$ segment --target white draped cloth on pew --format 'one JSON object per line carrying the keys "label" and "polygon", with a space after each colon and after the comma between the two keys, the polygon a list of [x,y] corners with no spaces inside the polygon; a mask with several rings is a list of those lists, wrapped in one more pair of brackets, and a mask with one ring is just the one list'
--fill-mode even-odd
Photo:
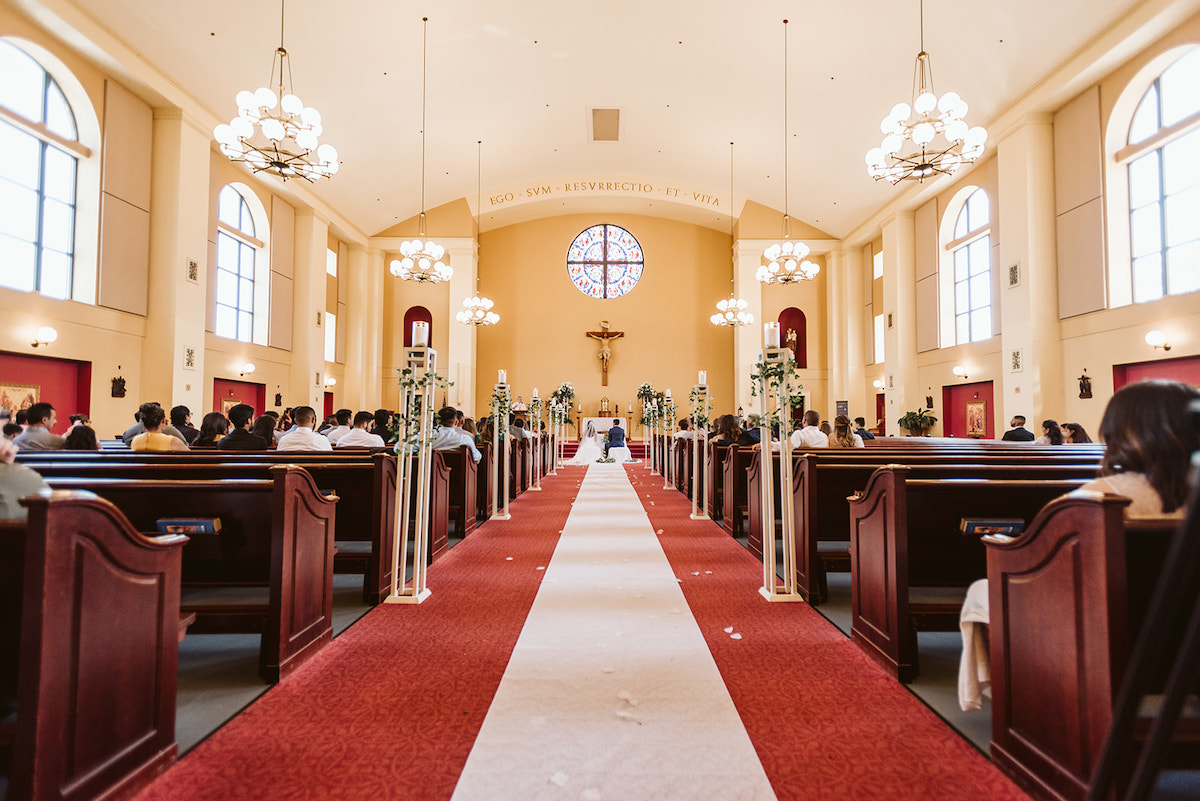
{"label": "white draped cloth on pew", "polygon": [[632,456],[628,447],[610,447],[608,450],[608,457],[618,463],[629,463],[638,462]]}
{"label": "white draped cloth on pew", "polygon": [[983,695],[990,695],[990,658],[988,625],[990,621],[990,612],[987,579],[982,579],[973,583],[968,590],[960,617],[960,626],[963,642],[963,650],[959,669],[958,691],[960,706],[964,711],[981,709]]}

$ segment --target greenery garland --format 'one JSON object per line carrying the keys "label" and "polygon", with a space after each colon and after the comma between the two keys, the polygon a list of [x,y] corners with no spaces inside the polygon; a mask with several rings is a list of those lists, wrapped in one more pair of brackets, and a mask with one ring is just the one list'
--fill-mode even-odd
{"label": "greenery garland", "polygon": [[[788,416],[789,422],[791,409],[798,405],[797,401],[802,398],[803,385],[798,383],[799,373],[795,361],[789,358],[783,361],[757,362],[751,375],[751,397],[758,397],[760,385],[764,388],[768,404],[781,387],[786,389],[789,403]],[[778,407],[769,410],[765,418],[756,415],[760,425],[771,427],[780,426],[782,422]]]}
{"label": "greenery garland", "polygon": [[[436,396],[436,388],[441,387],[444,391],[455,384],[436,372],[428,372],[418,375],[410,366],[399,370],[399,385],[401,389],[401,398],[411,397],[412,401],[408,408],[399,410],[393,417],[393,430],[389,442],[394,442],[399,446],[399,431],[402,425],[405,432],[404,445],[415,445],[419,443],[421,433],[419,429],[422,413],[422,400],[427,389],[432,386]],[[426,441],[432,441],[435,437],[434,430],[438,426],[432,425],[426,435]]]}
{"label": "greenery garland", "polygon": [[689,394],[689,398],[691,403],[692,412],[691,416],[695,423],[696,429],[706,428],[710,420],[711,412],[713,408],[712,401],[712,397],[706,393],[703,393],[706,400],[702,407],[698,404],[702,393],[698,388],[693,387]]}

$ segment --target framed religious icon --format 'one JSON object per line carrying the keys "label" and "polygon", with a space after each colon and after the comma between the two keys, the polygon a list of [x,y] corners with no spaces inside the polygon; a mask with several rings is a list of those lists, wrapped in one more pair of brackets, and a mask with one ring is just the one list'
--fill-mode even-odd
{"label": "framed religious icon", "polygon": [[230,398],[223,398],[221,401],[221,413],[227,417],[231,408],[241,403],[240,399]]}
{"label": "framed religious icon", "polygon": [[986,436],[986,401],[972,401],[966,403],[967,429],[967,436],[979,438]]}
{"label": "framed religious icon", "polygon": [[40,385],[29,385],[0,382],[0,409],[6,410],[12,413],[26,409],[40,401]]}

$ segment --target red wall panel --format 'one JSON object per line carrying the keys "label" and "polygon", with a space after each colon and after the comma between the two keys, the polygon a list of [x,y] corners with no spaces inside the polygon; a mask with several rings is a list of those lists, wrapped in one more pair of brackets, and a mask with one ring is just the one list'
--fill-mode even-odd
{"label": "red wall panel", "polygon": [[69,415],[77,413],[90,414],[91,363],[4,352],[0,352],[0,383],[32,385],[40,387],[40,400],[52,404],[59,415],[55,433],[60,433],[69,426]]}
{"label": "red wall panel", "polygon": [[1153,379],[1170,379],[1194,386],[1200,387],[1200,357],[1193,356],[1113,366],[1114,391],[1128,384]]}
{"label": "red wall panel", "polygon": [[985,427],[984,438],[995,438],[995,419],[996,411],[993,396],[993,382],[987,381],[943,387],[943,413],[942,426],[943,436],[948,436],[964,438],[968,437],[967,403],[981,401],[985,403]]}
{"label": "red wall panel", "polygon": [[223,402],[235,398],[238,402],[248,404],[254,407],[255,416],[259,415],[265,410],[266,390],[264,384],[216,378],[213,387],[213,406],[212,411],[222,411]]}

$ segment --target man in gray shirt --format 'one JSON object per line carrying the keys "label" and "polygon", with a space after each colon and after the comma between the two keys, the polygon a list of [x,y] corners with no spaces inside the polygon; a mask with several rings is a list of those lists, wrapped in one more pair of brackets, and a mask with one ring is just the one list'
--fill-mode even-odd
{"label": "man in gray shirt", "polygon": [[48,487],[40,475],[26,466],[13,464],[18,447],[0,435],[0,520],[24,520],[27,516],[27,510],[18,503],[19,499],[35,493]]}
{"label": "man in gray shirt", "polygon": [[56,412],[50,403],[37,403],[28,408],[28,428],[14,439],[13,443],[22,449],[43,451],[52,450],[61,450],[66,442],[64,437],[53,434],[51,430],[56,422]]}

